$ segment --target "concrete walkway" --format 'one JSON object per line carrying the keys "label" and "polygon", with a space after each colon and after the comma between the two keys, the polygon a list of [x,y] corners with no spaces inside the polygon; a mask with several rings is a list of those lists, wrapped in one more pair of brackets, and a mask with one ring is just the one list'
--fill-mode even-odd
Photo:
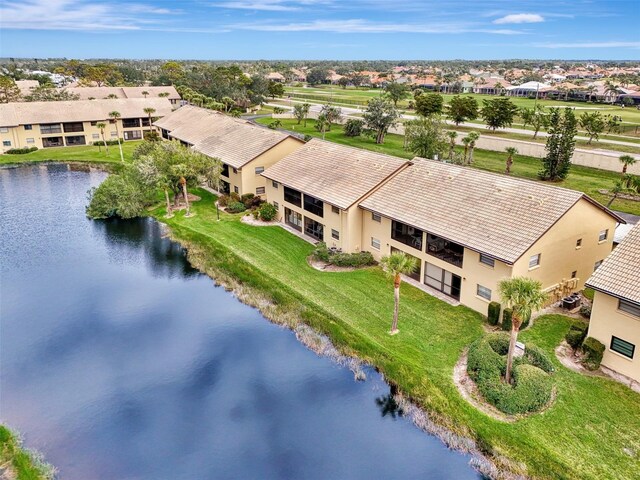
{"label": "concrete walkway", "polygon": [[402,280],[407,283],[434,297],[435,297],[453,306],[457,306],[460,305],[460,302],[445,294],[431,287],[416,280],[405,275],[402,275]]}

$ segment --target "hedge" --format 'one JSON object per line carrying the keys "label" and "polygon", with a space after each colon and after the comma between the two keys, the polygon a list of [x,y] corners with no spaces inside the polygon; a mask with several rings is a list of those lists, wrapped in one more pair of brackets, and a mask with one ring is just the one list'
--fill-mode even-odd
{"label": "hedge", "polygon": [[485,400],[507,414],[520,414],[536,411],[544,407],[550,401],[553,389],[553,382],[549,373],[554,371],[554,366],[542,350],[532,345],[527,346],[524,356],[515,360],[513,371],[513,385],[506,384],[503,379],[506,369],[506,351],[508,350],[509,336],[503,333],[486,335],[470,345],[468,353],[467,370],[470,376],[476,383]]}
{"label": "hedge", "polygon": [[38,150],[38,147],[34,146],[33,147],[15,148],[10,149],[5,152],[7,154],[27,154]]}
{"label": "hedge", "polygon": [[587,334],[588,326],[582,322],[574,322],[571,326],[565,337],[565,339],[570,346],[576,351],[582,344]]}
{"label": "hedge", "polygon": [[246,211],[246,209],[245,205],[241,202],[239,202],[235,201],[230,203],[227,207],[227,211],[231,213],[240,213]]}
{"label": "hedge", "polygon": [[324,242],[317,243],[317,246],[313,253],[313,257],[318,260],[337,266],[348,267],[362,267],[376,264],[373,254],[365,251],[352,253],[335,253],[330,251]]}
{"label": "hedge", "polygon": [[278,211],[274,205],[270,203],[263,203],[256,211],[260,219],[264,221],[270,221],[274,220],[278,212]]}
{"label": "hedge", "polygon": [[584,341],[582,345],[582,350],[585,355],[584,364],[588,369],[593,370],[597,370],[600,366],[605,348],[603,344],[594,338],[592,337],[587,337]]}
{"label": "hedge", "polygon": [[493,301],[488,304],[488,313],[487,317],[489,325],[496,325],[498,324],[501,308],[500,302]]}
{"label": "hedge", "polygon": [[506,308],[503,310],[502,329],[506,331],[510,331],[512,328],[512,309],[510,308]]}

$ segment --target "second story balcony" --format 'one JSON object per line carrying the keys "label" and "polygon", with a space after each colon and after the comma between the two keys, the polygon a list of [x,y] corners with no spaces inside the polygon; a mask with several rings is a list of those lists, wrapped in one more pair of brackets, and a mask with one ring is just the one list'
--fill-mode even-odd
{"label": "second story balcony", "polygon": [[427,253],[446,262],[458,267],[462,267],[463,263],[464,247],[461,245],[438,236],[428,233],[427,236]]}
{"label": "second story balcony", "polygon": [[423,240],[424,232],[421,230],[397,221],[392,221],[392,227],[391,238],[397,241],[416,249],[422,251]]}

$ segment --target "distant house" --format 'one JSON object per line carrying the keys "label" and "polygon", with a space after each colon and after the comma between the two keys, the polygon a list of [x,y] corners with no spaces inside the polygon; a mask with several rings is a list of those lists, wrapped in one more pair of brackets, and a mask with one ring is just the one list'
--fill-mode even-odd
{"label": "distant house", "polygon": [[545,98],[548,93],[555,91],[555,89],[549,85],[544,83],[534,81],[530,81],[520,85],[508,86],[506,89],[507,96],[526,97],[536,96],[539,98]]}
{"label": "distant house", "polygon": [[502,93],[512,85],[503,78],[499,77],[481,77],[474,81],[473,93],[481,94],[494,95],[498,95]]}
{"label": "distant house", "polygon": [[174,86],[153,86],[131,87],[117,87],[103,86],[101,87],[70,87],[64,88],[68,93],[78,95],[80,100],[115,98],[127,99],[144,98],[158,98],[166,97],[173,106],[178,106],[181,98]]}
{"label": "distant house", "polygon": [[[0,137],[2,141],[2,152],[15,148],[36,147],[41,148],[84,145],[102,141],[101,133],[96,123],[106,123],[105,135],[107,140],[116,139],[118,131],[125,141],[142,139],[145,130],[150,130],[149,117],[144,108],[155,108],[154,117],[162,117],[172,112],[172,105],[167,98],[136,99],[87,100],[42,102],[20,102],[0,104]],[[118,111],[122,116],[117,121],[118,128],[116,132],[116,121],[111,120],[108,114],[113,111]]]}
{"label": "distant house", "polygon": [[259,126],[248,121],[231,117],[208,109],[187,105],[178,109],[153,124],[161,129],[162,138],[176,140],[208,156],[218,158],[222,161],[221,190],[226,193],[233,192],[240,194],[252,193],[258,196],[265,196],[266,179],[260,173],[303,145],[302,141],[285,133]]}
{"label": "distant house", "polygon": [[284,75],[278,72],[270,72],[270,73],[266,75],[266,79],[270,81],[272,81],[280,83],[285,83],[286,79]]}
{"label": "distant house", "polygon": [[595,290],[588,335],[602,342],[606,348],[602,361],[602,365],[640,383],[640,353],[637,349],[640,345],[640,225],[636,225],[624,239],[604,261],[588,280],[586,285]]}

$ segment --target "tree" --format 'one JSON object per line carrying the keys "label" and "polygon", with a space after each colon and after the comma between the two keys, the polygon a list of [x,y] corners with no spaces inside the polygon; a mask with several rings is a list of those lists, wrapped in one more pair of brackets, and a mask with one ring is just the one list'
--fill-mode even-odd
{"label": "tree", "polygon": [[21,95],[20,90],[13,79],[13,78],[4,75],[0,75],[0,103],[5,103],[17,101]]}
{"label": "tree", "polygon": [[478,104],[475,98],[468,96],[466,97],[454,96],[449,103],[447,115],[456,125],[467,121],[476,119],[478,116]]}
{"label": "tree", "polygon": [[600,112],[586,112],[581,115],[579,119],[579,123],[580,127],[584,129],[587,133],[589,137],[588,144],[591,144],[594,137],[598,142],[600,133],[604,132],[606,126],[603,118]]}
{"label": "tree", "polygon": [[621,123],[618,118],[620,118],[616,115],[610,115],[608,114],[604,116],[605,124],[606,122],[607,133],[612,133],[610,132],[618,133]]}
{"label": "tree", "polygon": [[325,104],[322,108],[320,113],[325,116],[328,123],[328,131],[330,131],[332,124],[338,122],[341,117],[341,108],[333,106],[329,104]]}
{"label": "tree", "polygon": [[457,139],[458,133],[455,131],[448,131],[446,135],[449,139],[449,143],[448,158],[449,160],[453,160],[455,148],[456,142],[455,144],[456,137]]}
{"label": "tree", "polygon": [[345,76],[344,76],[340,78],[337,83],[344,89],[346,89],[350,82],[349,78]]}
{"label": "tree", "polygon": [[108,145],[106,141],[104,131],[107,125],[103,122],[99,122],[95,124],[97,125],[96,126],[100,131],[100,132],[105,148],[107,156],[109,152],[108,148]]}
{"label": "tree", "polygon": [[109,116],[115,124],[117,139],[120,155],[121,161],[124,162],[124,158],[123,154],[122,147],[119,135],[118,123],[118,119],[122,116],[121,115],[118,111],[113,111],[108,114]]}
{"label": "tree", "polygon": [[230,97],[226,96],[221,99],[221,103],[225,106],[224,107],[225,112],[229,112],[229,111],[235,104],[235,100]]}
{"label": "tree", "polygon": [[322,138],[324,141],[326,132],[330,127],[330,123],[325,114],[321,112],[316,119],[315,128],[322,133]]}
{"label": "tree", "polygon": [[281,97],[284,96],[285,92],[284,86],[281,83],[273,81],[269,81],[268,88],[268,92],[270,97],[274,99],[277,97]]}
{"label": "tree", "polygon": [[417,156],[431,159],[442,156],[447,146],[444,134],[444,124],[439,116],[433,116],[420,118],[416,120],[409,121],[404,124],[408,147]]}
{"label": "tree", "polygon": [[444,98],[441,94],[435,93],[428,93],[418,96],[415,100],[415,105],[416,113],[423,116],[428,116],[436,114],[441,114],[443,110],[444,104]]}
{"label": "tree", "polygon": [[610,97],[610,100],[612,104],[615,102],[618,96],[621,92],[618,85],[616,85],[610,80],[606,80],[604,86],[604,92],[606,96]]}
{"label": "tree", "polygon": [[307,118],[310,108],[310,104],[306,103],[300,104],[295,104],[293,110],[293,115],[297,120],[297,124],[300,124],[304,119],[304,125],[306,128],[306,122]]}
{"label": "tree", "polygon": [[350,118],[345,123],[343,129],[345,136],[350,137],[357,137],[361,135],[363,128],[364,124],[363,120]]}
{"label": "tree", "polygon": [[149,92],[145,90],[146,91],[142,91],[141,93],[145,99],[149,94]]}
{"label": "tree", "polygon": [[472,142],[472,138],[470,136],[466,136],[461,139],[464,147],[463,159],[462,159],[464,164],[467,164],[468,154],[471,142]]}
{"label": "tree", "polygon": [[44,85],[45,86],[39,86],[33,89],[28,95],[24,97],[24,100],[28,102],[43,101],[74,101],[80,99],[79,95],[70,93],[66,90]]}
{"label": "tree", "polygon": [[393,335],[398,333],[398,321],[400,294],[401,275],[408,275],[414,272],[417,267],[417,263],[416,259],[401,252],[395,252],[388,256],[384,256],[381,260],[380,264],[386,274],[393,279],[394,291],[394,310],[392,326],[389,333]]}
{"label": "tree", "polygon": [[567,107],[562,114],[559,108],[551,108],[549,118],[549,127],[548,131],[549,135],[545,146],[546,154],[542,161],[544,167],[538,176],[544,180],[557,181],[565,179],[569,172],[572,157],[575,146],[575,138],[577,131],[577,122],[572,109]]}
{"label": "tree", "polygon": [[182,67],[178,62],[174,61],[169,61],[160,66],[161,74],[166,77],[170,84],[174,84],[183,78],[185,73]]}
{"label": "tree", "polygon": [[616,200],[623,189],[623,180],[619,180],[615,182],[614,186],[611,191],[612,195],[612,196],[605,207],[610,208],[614,201]]}
{"label": "tree", "polygon": [[515,116],[518,112],[518,108],[506,97],[502,98],[487,99],[483,100],[483,106],[480,112],[481,115],[488,127],[495,131],[498,128],[504,128],[512,125]]}
{"label": "tree", "polygon": [[512,325],[508,352],[505,379],[510,384],[513,361],[513,357],[520,327],[525,320],[529,319],[533,312],[542,308],[547,298],[547,294],[542,291],[542,286],[541,282],[525,277],[515,277],[499,281],[498,287],[503,304],[512,310]]}
{"label": "tree", "polygon": [[528,108],[524,107],[519,110],[519,115],[523,122],[523,127],[529,125],[533,126],[534,130],[533,139],[537,138],[537,134],[539,133],[540,129],[548,127],[549,118],[545,111],[543,106],[538,105],[534,108]]}
{"label": "tree", "polygon": [[317,67],[310,70],[307,75],[307,82],[311,85],[316,85],[321,84],[326,82],[329,75],[329,71],[323,68]]}
{"label": "tree", "polygon": [[363,115],[363,119],[370,134],[375,138],[376,144],[380,144],[384,143],[384,138],[386,134],[391,127],[396,125],[399,117],[399,113],[392,103],[382,98],[374,98],[368,101],[367,108]]}
{"label": "tree", "polygon": [[639,160],[630,155],[626,154],[619,157],[619,161],[622,163],[622,176],[625,181],[627,188],[630,188],[631,180],[627,174],[628,167],[634,165]]}
{"label": "tree", "polygon": [[151,131],[153,131],[153,127],[152,122],[153,124],[152,115],[157,110],[151,107],[146,107],[142,110],[148,115],[149,121],[149,127]]}
{"label": "tree", "polygon": [[401,84],[393,81],[388,83],[387,83],[384,89],[386,98],[387,98],[392,102],[394,107],[397,108],[397,103],[402,100],[408,97],[410,94],[409,87],[405,84]]}
{"label": "tree", "polygon": [[478,132],[472,131],[468,133],[468,138],[470,139],[469,146],[469,153],[468,157],[467,162],[470,166],[473,162],[473,158],[474,150],[476,145],[476,141],[480,138],[480,134]]}
{"label": "tree", "polygon": [[511,174],[511,168],[513,164],[513,159],[514,155],[518,153],[518,150],[514,147],[506,147],[505,151],[508,155],[506,162],[506,168],[505,173],[507,174]]}

